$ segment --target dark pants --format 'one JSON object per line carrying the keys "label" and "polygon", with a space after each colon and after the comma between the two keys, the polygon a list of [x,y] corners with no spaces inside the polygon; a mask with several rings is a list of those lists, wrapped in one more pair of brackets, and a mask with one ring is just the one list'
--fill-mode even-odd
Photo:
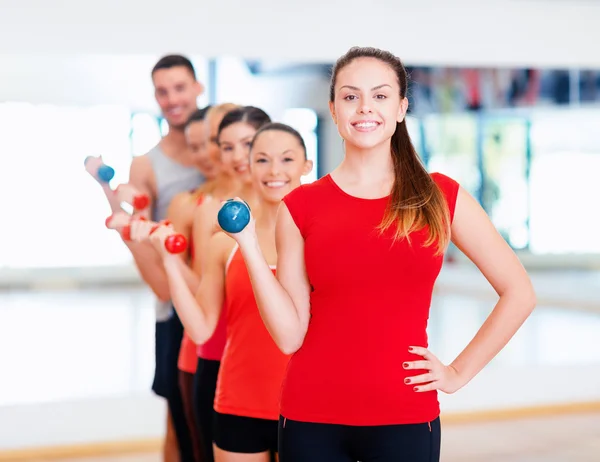
{"label": "dark pants", "polygon": [[179,383],[182,396],[187,423],[194,453],[194,460],[197,462],[204,462],[201,434],[199,426],[197,422],[195,409],[194,408],[194,380],[195,374],[180,370],[179,373]]}
{"label": "dark pants", "polygon": [[157,322],[155,334],[155,352],[156,362],[155,375],[152,389],[157,395],[166,399],[176,436],[180,454],[180,462],[195,462],[193,447],[187,422],[183,400],[179,384],[179,372],[178,365],[179,351],[183,335],[183,326],[174,310],[172,317],[166,321]]}
{"label": "dark pants", "polygon": [[203,449],[203,457],[202,462],[214,462],[213,446],[214,434],[213,430],[214,414],[214,404],[217,381],[220,365],[220,361],[210,360],[199,358],[197,369],[194,379],[194,409],[200,433],[201,444]]}
{"label": "dark pants", "polygon": [[440,456],[441,430],[439,418],[429,423],[417,424],[377,426],[353,426],[299,422],[280,418],[279,427],[279,452],[280,462],[439,462]]}

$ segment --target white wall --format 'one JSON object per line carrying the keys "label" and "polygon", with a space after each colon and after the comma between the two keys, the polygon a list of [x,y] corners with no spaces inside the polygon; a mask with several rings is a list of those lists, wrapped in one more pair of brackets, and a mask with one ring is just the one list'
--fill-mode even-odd
{"label": "white wall", "polygon": [[[150,72],[160,55],[155,53],[135,55],[126,55],[117,53],[97,55],[89,54],[66,54],[50,55],[42,53],[32,54],[12,54],[1,57],[0,74],[0,101],[23,101],[38,104],[53,104],[69,106],[85,106],[99,104],[110,104],[123,105],[139,111],[157,111]],[[199,79],[203,81],[207,81],[207,64],[205,59],[191,56]]]}
{"label": "white wall", "polygon": [[319,160],[324,174],[334,169],[342,159],[343,151],[341,140],[336,127],[330,116],[328,103],[329,99],[329,80],[327,76],[314,73],[299,73],[282,76],[278,75],[255,76],[250,73],[245,65],[237,58],[224,58],[219,60],[219,65],[217,95],[218,102],[235,102],[240,104],[255,105],[260,107],[267,111],[273,120],[281,120],[284,110],[288,108],[310,108],[316,111],[321,118]]}
{"label": "white wall", "polygon": [[0,5],[0,53],[97,53],[154,54],[175,51],[183,53],[215,56],[229,54],[258,58],[299,59],[310,61],[331,61],[353,44],[373,45],[391,49],[410,63],[439,64],[570,66],[600,67],[600,55],[595,47],[600,41],[600,3],[586,0],[425,0],[414,1],[398,0],[331,0],[327,2],[312,0],[254,0],[245,4],[234,0],[205,1],[189,0],[126,0],[81,1],[77,0],[1,0]]}

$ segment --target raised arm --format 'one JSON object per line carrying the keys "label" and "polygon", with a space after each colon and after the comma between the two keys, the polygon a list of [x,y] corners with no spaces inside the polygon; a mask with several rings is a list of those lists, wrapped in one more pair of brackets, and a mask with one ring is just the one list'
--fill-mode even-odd
{"label": "raised arm", "polygon": [[[225,268],[227,256],[235,243],[225,235],[221,234],[215,236],[211,241],[211,247],[206,259],[206,269],[200,281],[199,288],[195,295],[188,286],[182,273],[182,269],[185,265],[179,257],[167,254],[164,255],[164,265],[170,286],[172,302],[190,338],[197,344],[202,344],[209,340],[216,328],[220,316],[225,294]],[[161,239],[161,230],[158,230],[154,239]]]}
{"label": "raised arm", "polygon": [[200,206],[196,207],[194,214],[192,225],[192,233],[194,245],[194,251],[195,257],[191,265],[192,269],[197,275],[201,276],[206,262],[206,258],[210,248],[212,238],[215,233],[215,227],[217,215],[220,207],[220,202],[216,199],[208,197],[204,201]]}
{"label": "raised arm", "polygon": [[276,224],[277,267],[277,277],[274,276],[261,251],[254,233],[254,220],[240,233],[232,236],[238,241],[250,275],[255,296],[263,322],[277,345],[284,354],[292,354],[300,348],[304,340],[308,327],[310,316],[310,286],[306,272],[304,257],[304,241],[285,204],[281,203]]}
{"label": "raised arm", "polygon": [[532,284],[525,270],[516,255],[497,231],[483,209],[464,189],[460,188],[458,195],[452,227],[452,240],[461,251],[476,265],[498,294],[500,299],[491,313],[473,339],[449,366],[444,366],[427,349],[417,346],[412,352],[425,358],[426,362],[418,361],[409,363],[408,369],[430,369],[430,373],[412,378],[411,385],[429,382],[418,386],[416,391],[426,391],[438,389],[451,394],[465,385],[483,369],[507,344],[534,309],[536,300]]}
{"label": "raised arm", "polygon": [[[195,247],[195,242],[192,236],[192,225],[195,207],[195,203],[189,193],[181,193],[174,197],[167,211],[167,217],[175,231],[181,234]],[[189,266],[190,256],[190,245],[188,245],[186,252],[179,254],[180,257],[185,264],[181,266],[182,275],[186,281],[186,283],[192,293],[196,293],[198,289],[200,281],[199,275],[194,272]]]}
{"label": "raised arm", "polygon": [[[160,300],[167,301],[170,299],[169,286],[160,256],[149,242],[144,242],[124,241],[133,256],[134,262],[142,278]],[[145,156],[141,156],[133,159],[130,170],[129,184],[133,186],[141,193],[147,194],[150,199],[150,204],[146,210],[138,214],[150,219],[154,218],[150,216],[153,202],[155,198],[151,186],[151,180],[154,174],[149,159]]]}
{"label": "raised arm", "polygon": [[101,187],[104,194],[109,204],[111,210],[111,214],[115,214],[121,210],[121,207],[117,197],[108,182],[102,180],[98,175],[98,170],[101,165],[103,165],[102,155],[98,157],[87,157],[85,164],[85,169]]}

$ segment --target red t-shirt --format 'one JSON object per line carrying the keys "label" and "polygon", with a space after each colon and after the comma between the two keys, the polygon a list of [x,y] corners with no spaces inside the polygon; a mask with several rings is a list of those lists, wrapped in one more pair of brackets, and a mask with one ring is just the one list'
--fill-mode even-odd
{"label": "red t-shirt", "polygon": [[219,413],[270,420],[277,420],[279,416],[279,409],[281,386],[289,358],[280,351],[264,325],[256,303],[252,286],[244,260],[236,246],[226,274],[227,341],[220,367],[215,398],[214,408]]}
{"label": "red t-shirt", "polygon": [[[436,246],[423,247],[427,234],[422,230],[411,235],[411,246],[404,240],[392,244],[393,228],[381,236],[376,228],[383,218],[389,197],[377,199],[361,199],[346,193],[327,175],[314,183],[303,185],[290,193],[284,200],[305,241],[305,258],[307,273],[312,289],[310,296],[311,318],[303,344],[290,360],[282,391],[281,414],[286,418],[299,421],[364,426],[430,422],[440,414],[437,392],[413,392],[413,386],[404,384],[405,377],[420,375],[425,371],[403,369],[402,362],[423,359],[407,351],[410,345],[428,347],[427,326],[434,283],[442,267],[443,256],[435,256]],[[443,174],[431,174],[444,195],[453,218],[459,184]]]}

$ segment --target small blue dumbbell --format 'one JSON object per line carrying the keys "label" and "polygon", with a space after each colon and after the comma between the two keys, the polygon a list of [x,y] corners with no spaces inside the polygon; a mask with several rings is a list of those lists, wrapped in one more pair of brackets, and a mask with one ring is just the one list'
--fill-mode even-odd
{"label": "small blue dumbbell", "polygon": [[[103,164],[98,168],[97,175],[99,179],[103,182],[107,183],[111,181],[113,179],[115,172],[113,168]],[[84,162],[84,164],[87,163],[88,159],[91,157],[87,157]]]}
{"label": "small blue dumbbell", "polygon": [[250,208],[246,202],[230,199],[223,205],[218,213],[218,222],[222,229],[227,232],[233,234],[241,232],[246,227],[250,220]]}

